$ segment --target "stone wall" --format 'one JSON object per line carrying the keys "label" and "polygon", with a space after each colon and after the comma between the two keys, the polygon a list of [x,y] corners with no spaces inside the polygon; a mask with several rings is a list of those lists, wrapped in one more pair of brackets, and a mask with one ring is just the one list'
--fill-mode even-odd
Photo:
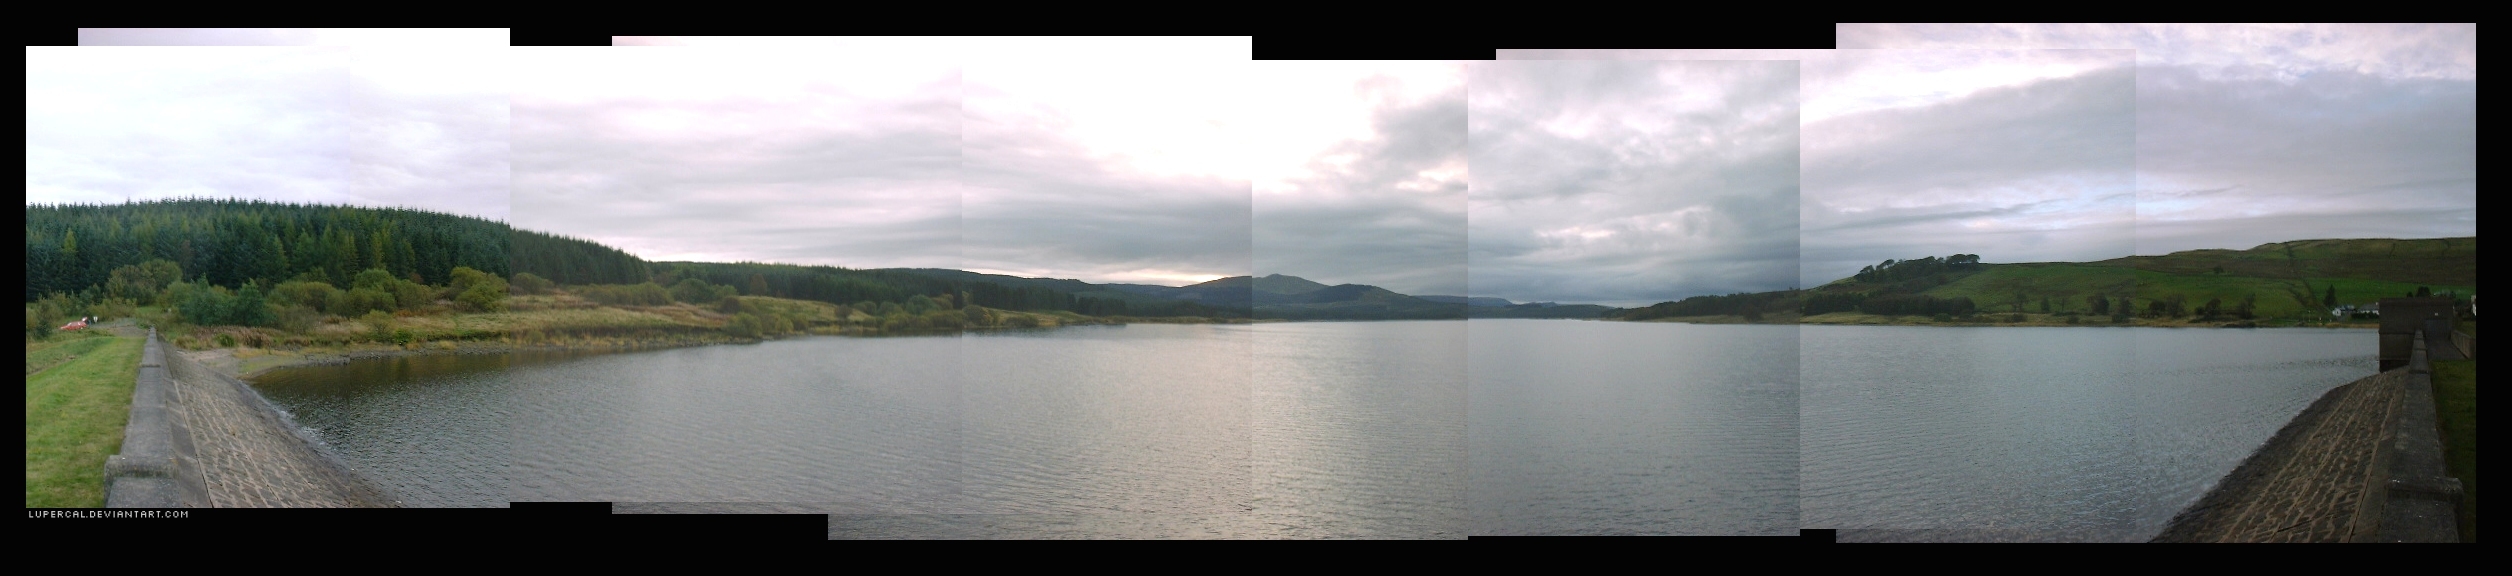
{"label": "stone wall", "polygon": [[146,347],[122,454],[109,458],[107,469],[107,507],[391,507],[399,503],[343,462],[244,382],[207,368],[171,350],[152,332]]}
{"label": "stone wall", "polygon": [[2177,515],[2154,542],[2429,542],[2457,540],[2454,508],[2460,484],[2444,474],[2429,365],[2427,338],[2413,338],[2406,365],[2332,389],[2299,414],[2197,502]]}
{"label": "stone wall", "polygon": [[177,403],[166,365],[167,350],[152,328],[144,347],[121,452],[108,457],[104,467],[105,503],[108,508],[160,508],[203,507],[209,504],[205,482],[196,463],[197,454],[185,417]]}

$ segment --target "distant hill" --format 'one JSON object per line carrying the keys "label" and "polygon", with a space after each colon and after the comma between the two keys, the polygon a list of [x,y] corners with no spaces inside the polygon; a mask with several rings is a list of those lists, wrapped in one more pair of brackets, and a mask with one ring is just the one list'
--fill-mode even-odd
{"label": "distant hill", "polygon": [[1899,316],[1966,315],[2113,315],[2124,300],[2130,316],[2168,321],[2212,322],[2324,320],[2331,305],[2359,305],[2425,290],[2438,294],[2474,295],[2477,275],[2475,237],[2421,239],[2324,239],[2270,243],[2243,250],[2207,249],[2088,262],[1988,263],[1968,254],[1880,262],[1848,277],[1808,290],[1705,296],[1616,312],[1610,317],[1633,320],[1769,314],[1770,320],[1841,313]]}
{"label": "distant hill", "polygon": [[1437,295],[1424,295],[1415,297],[1428,301],[1444,303],[1461,303],[1473,307],[1507,307],[1517,305],[1503,298],[1491,297],[1476,297]]}
{"label": "distant hill", "polygon": [[1259,277],[1249,276],[1229,277],[1181,287],[1132,284],[1093,285],[1103,289],[1142,297],[1192,301],[1213,305],[1232,304],[1248,306],[1253,318],[1324,320],[1502,318],[1594,318],[1616,308],[1595,305],[1517,304],[1498,297],[1410,296],[1374,286],[1357,284],[1327,285],[1296,276],[1273,274]]}

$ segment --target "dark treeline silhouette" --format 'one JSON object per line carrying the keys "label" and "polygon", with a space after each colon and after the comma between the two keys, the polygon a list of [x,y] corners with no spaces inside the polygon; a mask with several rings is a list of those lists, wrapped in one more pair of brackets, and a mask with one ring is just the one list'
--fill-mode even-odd
{"label": "dark treeline silhouette", "polygon": [[1757,322],[1764,313],[1788,310],[1797,306],[1798,293],[1794,291],[1775,291],[1759,293],[1738,293],[1721,296],[1715,295],[1694,296],[1680,301],[1664,302],[1645,307],[1628,309],[1607,313],[1606,317],[1628,320],[1644,320],[1671,317],[1736,315]]}
{"label": "dark treeline silhouette", "polygon": [[514,229],[503,223],[479,218],[407,209],[310,205],[243,200],[168,200],[109,205],[31,205],[27,207],[26,248],[26,301],[33,302],[44,294],[81,291],[107,284],[114,269],[155,260],[171,261],[192,280],[206,280],[208,285],[239,287],[249,282],[271,283],[313,277],[335,286],[349,286],[358,272],[380,268],[394,276],[437,285],[449,281],[455,268],[466,267],[502,276],[523,270],[565,283],[632,283],[646,279],[645,263],[623,252],[586,241]]}
{"label": "dark treeline silhouette", "polygon": [[1933,256],[1912,260],[1886,260],[1876,265],[1864,267],[1852,277],[1862,283],[1886,283],[1928,277],[1949,272],[1973,271],[1980,268],[1980,256],[1973,254],[1956,254],[1941,259]]}
{"label": "dark treeline silhouette", "polygon": [[892,269],[857,270],[831,266],[808,266],[748,262],[728,263],[669,262],[656,264],[655,284],[669,286],[690,279],[737,289],[740,295],[778,297],[850,305],[865,303],[904,303],[919,296],[957,308],[972,305],[995,309],[1034,312],[1065,311],[1094,316],[1229,316],[1228,312],[1186,301],[1132,302],[1114,298],[1083,297],[1064,291],[1035,286],[1009,286],[991,282],[959,280],[916,270]]}
{"label": "dark treeline silhouette", "polygon": [[[30,205],[27,209],[26,302],[61,293],[81,303],[112,296],[134,296],[147,305],[142,283],[153,291],[181,282],[268,294],[279,284],[315,282],[346,291],[361,285],[359,274],[373,271],[412,285],[447,286],[463,267],[517,282],[515,290],[532,295],[561,288],[604,304],[659,305],[674,302],[711,303],[732,295],[769,296],[851,305],[866,303],[904,304],[921,297],[953,309],[969,305],[1020,311],[1066,311],[1095,316],[1247,316],[1246,311],[1218,309],[1193,302],[1103,295],[1095,297],[1039,286],[966,280],[929,271],[751,263],[647,262],[621,250],[585,240],[518,229],[494,220],[409,209],[314,205],[244,200],[184,199],[105,205]],[[123,284],[114,284],[116,271],[122,270]]]}

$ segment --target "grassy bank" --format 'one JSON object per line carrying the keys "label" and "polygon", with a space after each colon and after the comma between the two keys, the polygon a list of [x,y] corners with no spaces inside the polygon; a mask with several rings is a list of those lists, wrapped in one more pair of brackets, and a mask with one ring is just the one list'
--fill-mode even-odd
{"label": "grassy bank", "polygon": [[2459,510],[2462,542],[2476,542],[2475,515],[2477,495],[2476,458],[2476,361],[2434,361],[2433,370],[2438,416],[2444,439],[2448,472],[2462,482],[2464,491]]}
{"label": "grassy bank", "polygon": [[2376,328],[2377,324],[2369,321],[2336,323],[2265,319],[2249,321],[2196,321],[2186,318],[2131,318],[2115,324],[2110,317],[2085,315],[2072,317],[2062,314],[2020,313],[1983,313],[1969,316],[1940,318],[1914,315],[1879,315],[1854,312],[1835,312],[1803,317],[1797,321],[1808,324],[1839,325],[1951,326],[2112,326],[2198,328],[2229,327],[2285,327]]}
{"label": "grassy bank", "polygon": [[106,457],[120,449],[143,342],[143,338],[82,335],[57,337],[52,341],[28,345],[28,366],[45,366],[39,371],[31,367],[26,384],[26,469],[25,490],[27,507],[102,507],[102,466]]}

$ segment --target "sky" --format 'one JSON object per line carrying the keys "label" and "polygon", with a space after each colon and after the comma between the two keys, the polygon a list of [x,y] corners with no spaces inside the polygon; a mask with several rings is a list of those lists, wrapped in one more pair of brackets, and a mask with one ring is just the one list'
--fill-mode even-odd
{"label": "sky", "polygon": [[[232,30],[195,33],[81,29],[82,47],[27,47],[27,202],[31,203],[103,203],[185,197],[245,198],[288,202],[410,207],[502,220],[508,219],[508,92],[503,29],[495,31],[495,45],[479,46],[482,32],[445,33],[446,46],[411,46],[425,31],[337,33],[321,31],[285,34]],[[295,37],[293,45],[238,45],[249,39]],[[187,42],[194,46],[148,45]]]}
{"label": "sky", "polygon": [[506,30],[80,29],[81,47],[28,47],[28,203],[207,197],[411,207],[484,217],[609,244],[653,260],[764,261],[856,267],[946,267],[1007,274],[1173,285],[1246,274],[1285,274],[1406,292],[1631,305],[1687,296],[1822,284],[1884,259],[1975,252],[1991,262],[2078,261],[2313,238],[2474,235],[2474,25],[1943,25],[1840,24],[1838,50],[1498,50],[1498,62],[1252,62],[1250,38],[1041,39],[617,37],[614,47],[506,47]]}
{"label": "sky", "polygon": [[2318,238],[2474,236],[2474,25],[1841,24],[1837,50],[1502,50],[1501,59],[1688,60],[1797,60],[1804,64],[1802,282],[1823,283],[1884,259],[1976,252],[1990,262],[2078,261]]}
{"label": "sky", "polygon": [[1659,61],[1511,60],[1470,64],[1468,95],[1470,273],[1475,294],[1521,301],[1556,301],[1638,306],[1695,295],[1788,288],[1798,260],[1799,145],[1798,64],[1790,61]]}

